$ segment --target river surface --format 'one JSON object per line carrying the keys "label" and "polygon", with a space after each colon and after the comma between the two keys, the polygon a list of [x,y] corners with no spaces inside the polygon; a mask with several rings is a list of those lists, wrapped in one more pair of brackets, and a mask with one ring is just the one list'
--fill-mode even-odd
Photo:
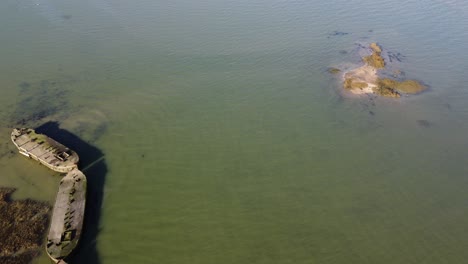
{"label": "river surface", "polygon": [[[106,170],[88,177],[102,177],[101,195],[94,225],[97,232],[83,240],[74,263],[129,263],[202,264],[277,263],[388,264],[392,263],[463,264],[468,258],[468,53],[468,3],[462,0],[358,1],[247,0],[167,1],[154,0],[124,1],[2,0],[0,4],[0,186],[18,187],[14,198],[31,198],[54,202],[60,176],[15,153],[9,138],[11,128],[20,122],[33,127],[50,120],[102,151]],[[431,88],[422,94],[399,99],[355,98],[342,93],[337,79],[327,72],[327,67],[359,62],[356,43],[368,43],[378,41],[384,48],[403,55],[400,67],[407,77],[423,81]],[[44,252],[35,264],[50,263]]]}

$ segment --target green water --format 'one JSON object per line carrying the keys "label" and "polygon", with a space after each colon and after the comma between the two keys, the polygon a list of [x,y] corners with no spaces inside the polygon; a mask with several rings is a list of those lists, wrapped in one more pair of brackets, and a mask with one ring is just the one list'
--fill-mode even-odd
{"label": "green water", "polygon": [[[96,176],[105,178],[97,237],[84,240],[75,263],[369,263],[466,263],[468,242],[468,106],[467,78],[468,5],[462,1],[409,1],[405,3],[382,1],[260,1],[182,1],[171,3],[160,1],[111,1],[5,0],[0,3],[0,33],[2,44],[0,51],[0,154],[0,185],[18,187],[15,198],[32,198],[53,201],[60,177],[17,154],[9,154],[14,148],[9,141],[10,128],[22,119],[31,127],[51,119],[104,152],[107,171]],[[326,67],[359,62],[355,43],[366,43],[376,41],[389,50],[406,55],[400,65],[407,77],[422,80],[431,87],[427,93],[397,100],[348,97],[342,93],[336,79],[326,72]],[[42,111],[45,117],[37,122],[30,117]],[[350,33],[342,36],[329,36],[334,30]],[[35,263],[50,263],[46,256],[41,256]],[[91,253],[96,248],[98,257]]]}

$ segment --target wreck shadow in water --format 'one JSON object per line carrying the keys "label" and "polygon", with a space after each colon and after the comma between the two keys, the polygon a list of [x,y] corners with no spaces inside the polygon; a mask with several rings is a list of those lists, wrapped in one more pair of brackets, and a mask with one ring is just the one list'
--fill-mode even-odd
{"label": "wreck shadow in water", "polygon": [[103,199],[103,191],[107,169],[104,157],[104,153],[96,147],[91,145],[72,133],[64,129],[60,128],[58,122],[48,122],[36,128],[36,132],[46,135],[73,150],[78,154],[80,158],[79,167],[87,177],[87,196],[83,232],[78,246],[74,251],[66,260],[69,264],[87,263],[88,264],[100,264],[101,262],[96,243],[98,235],[100,231],[100,225],[101,211]]}

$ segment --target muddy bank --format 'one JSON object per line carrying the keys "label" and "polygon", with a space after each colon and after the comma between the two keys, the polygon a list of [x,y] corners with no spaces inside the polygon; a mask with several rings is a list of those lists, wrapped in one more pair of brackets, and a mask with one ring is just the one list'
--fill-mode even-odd
{"label": "muddy bank", "polygon": [[22,264],[31,262],[36,257],[41,254],[41,246],[46,233],[49,220],[49,213],[51,209],[50,205],[46,203],[29,199],[21,200],[11,200],[11,194],[16,190],[13,188],[8,188],[0,187],[0,263],[5,264]]}

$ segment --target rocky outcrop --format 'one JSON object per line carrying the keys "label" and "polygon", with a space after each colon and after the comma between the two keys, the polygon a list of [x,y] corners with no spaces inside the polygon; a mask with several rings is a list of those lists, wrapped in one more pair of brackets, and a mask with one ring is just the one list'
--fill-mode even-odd
{"label": "rocky outcrop", "polygon": [[369,56],[367,56],[363,57],[363,61],[368,65],[373,67],[377,69],[380,69],[385,68],[385,62],[382,56],[381,57],[382,50],[380,46],[376,43],[371,43],[370,46],[371,51],[372,49],[372,54]]}
{"label": "rocky outcrop", "polygon": [[[365,64],[362,66],[349,71],[345,72],[343,76],[343,87],[347,90],[355,94],[375,94],[387,97],[397,98],[404,94],[415,94],[424,91],[427,87],[415,80],[405,80],[401,81],[388,78],[381,78],[379,75],[379,71],[385,70],[386,64],[382,54],[382,48],[376,43],[370,43],[369,49],[372,53],[371,55],[362,57]],[[399,70],[397,76],[394,72],[394,77],[402,76]]]}
{"label": "rocky outcrop", "polygon": [[425,90],[427,88],[417,81],[413,80],[398,81],[387,78],[381,78],[379,79],[378,80],[378,87],[389,89],[392,89],[400,93],[411,94],[416,94],[421,92]]}
{"label": "rocky outcrop", "polygon": [[376,87],[376,83],[378,78],[376,69],[373,66],[365,65],[359,68],[346,72],[344,76],[344,88],[356,94],[372,93],[374,88]]}

